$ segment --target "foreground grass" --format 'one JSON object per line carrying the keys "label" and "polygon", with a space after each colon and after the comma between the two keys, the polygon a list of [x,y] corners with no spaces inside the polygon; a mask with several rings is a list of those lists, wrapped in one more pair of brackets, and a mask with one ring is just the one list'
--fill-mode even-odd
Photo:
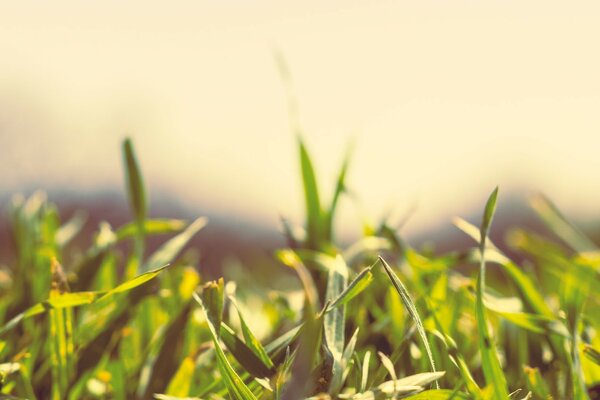
{"label": "foreground grass", "polygon": [[[473,249],[438,255],[408,247],[389,221],[364,226],[363,238],[348,248],[340,248],[333,239],[333,222],[339,199],[344,195],[348,158],[342,166],[331,202],[323,203],[308,151],[300,139],[299,147],[307,216],[304,231],[283,223],[289,247],[275,253],[276,259],[298,278],[296,288],[256,287],[249,273],[234,281],[202,281],[194,256],[179,254],[207,222],[202,218],[192,221],[148,219],[143,179],[130,141],[123,143],[127,187],[134,221],[116,229],[102,222],[88,249],[80,255],[65,254],[69,244],[79,233],[85,221],[79,214],[62,224],[55,207],[39,192],[27,199],[16,196],[9,210],[17,261],[0,269],[0,392],[10,398],[49,399],[175,399],[179,398],[286,399],[320,398],[361,399],[405,398],[410,399],[598,399],[600,376],[600,249],[570,224],[543,196],[534,198],[531,206],[554,234],[545,236],[517,228],[508,237],[509,246],[525,255],[528,262],[520,266],[500,251],[488,238],[497,201],[497,189],[489,196],[479,227],[458,218],[453,223],[475,241]],[[172,237],[151,255],[145,250],[147,237],[168,234]]]}

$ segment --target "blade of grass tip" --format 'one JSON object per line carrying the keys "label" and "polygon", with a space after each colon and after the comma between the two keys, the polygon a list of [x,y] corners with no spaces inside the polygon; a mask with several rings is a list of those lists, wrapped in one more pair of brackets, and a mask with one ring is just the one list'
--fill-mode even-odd
{"label": "blade of grass tip", "polygon": [[584,252],[598,249],[596,245],[584,234],[577,228],[567,221],[554,204],[549,201],[546,197],[541,194],[537,194],[530,199],[531,206],[546,225],[559,237],[572,248],[578,252]]}
{"label": "blade of grass tip", "polygon": [[382,352],[378,352],[378,355],[383,365],[388,372],[393,382],[397,382],[397,376],[396,374],[394,365],[390,358]]}
{"label": "blade of grass tip", "polygon": [[333,309],[339,306],[345,305],[347,303],[363,291],[370,285],[374,278],[374,277],[371,271],[372,267],[367,267],[360,272],[344,290],[341,294],[330,303],[326,313]]}
{"label": "blade of grass tip", "polygon": [[369,373],[369,369],[371,353],[370,351],[366,351],[364,357],[362,365],[362,369],[360,385],[358,392],[360,393],[365,391],[367,389],[367,385]]}
{"label": "blade of grass tip", "polygon": [[223,294],[223,280],[213,281],[204,286],[201,299],[195,292],[193,295],[194,299],[198,302],[206,318],[209,329],[214,346],[217,360],[217,364],[226,387],[231,397],[237,400],[257,400],[254,395],[235,371],[224,353],[219,341],[223,306],[224,301]]}
{"label": "blade of grass tip", "polygon": [[298,134],[298,142],[301,170],[304,192],[306,211],[307,246],[311,249],[318,250],[322,240],[321,232],[322,214],[318,188],[315,171],[309,154],[301,136]]}
{"label": "blade of grass tip", "polygon": [[485,282],[485,270],[486,264],[485,259],[486,239],[489,233],[496,207],[498,188],[496,188],[489,197],[484,210],[483,219],[480,230],[480,244],[479,248],[481,256],[479,277],[478,277],[476,293],[476,316],[479,340],[479,346],[481,354],[481,361],[485,379],[487,385],[493,387],[493,399],[504,400],[508,397],[508,389],[506,381],[497,353],[495,344],[488,328],[487,321],[486,312],[484,304]]}
{"label": "blade of grass tip", "polygon": [[141,272],[144,249],[144,223],[147,213],[147,203],[144,185],[142,176],[132,143],[130,138],[126,138],[123,143],[123,154],[128,197],[137,227],[137,232],[134,244],[138,267],[138,273]]}
{"label": "blade of grass tip", "polygon": [[[431,366],[432,372],[436,372],[435,363],[425,331],[424,327],[417,310],[405,286],[388,264],[380,255],[379,259],[393,285],[399,294],[409,314],[414,321],[418,332],[422,340]],[[440,388],[439,387],[436,381],[436,388]]]}
{"label": "blade of grass tip", "polygon": [[[330,393],[336,394],[340,386],[343,372],[342,357],[344,349],[345,337],[345,306],[343,305],[324,315],[324,330],[325,344],[333,358],[332,371],[332,381],[330,385]],[[343,259],[338,255],[335,259],[331,259],[328,265],[329,270],[326,291],[326,299],[335,299],[345,290],[348,276],[348,269]]]}

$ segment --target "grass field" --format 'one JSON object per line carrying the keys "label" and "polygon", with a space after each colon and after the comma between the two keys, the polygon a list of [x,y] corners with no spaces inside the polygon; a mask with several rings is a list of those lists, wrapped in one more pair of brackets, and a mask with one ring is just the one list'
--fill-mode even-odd
{"label": "grass field", "polygon": [[[28,198],[16,196],[8,209],[16,261],[10,265],[0,265],[0,398],[55,399],[221,399],[508,399],[600,399],[600,249],[562,216],[546,197],[538,196],[531,200],[532,209],[549,228],[546,235],[515,227],[505,241],[526,262],[515,263],[488,239],[497,202],[502,200],[496,188],[482,208],[481,221],[453,220],[456,227],[474,240],[471,250],[437,254],[431,250],[410,248],[389,221],[364,226],[360,241],[341,249],[335,239],[333,229],[338,202],[345,194],[348,159],[343,163],[331,200],[323,200],[309,154],[300,137],[298,143],[307,218],[303,228],[283,224],[288,246],[272,255],[281,265],[283,280],[273,278],[271,286],[252,276],[261,266],[246,265],[236,280],[203,281],[195,252],[185,252],[186,245],[208,222],[201,216],[193,221],[149,218],[143,178],[130,140],[123,142],[123,155],[132,222],[118,228],[102,223],[84,251],[71,255],[69,243],[80,234],[84,221],[80,214],[61,222],[56,208],[39,192]],[[146,248],[147,237],[167,234],[164,244],[152,253]]]}

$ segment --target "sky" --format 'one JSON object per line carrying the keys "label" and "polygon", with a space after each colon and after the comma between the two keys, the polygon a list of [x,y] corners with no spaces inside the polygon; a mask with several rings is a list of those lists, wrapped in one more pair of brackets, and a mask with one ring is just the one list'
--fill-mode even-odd
{"label": "sky", "polygon": [[600,3],[596,1],[309,1],[119,1],[87,2],[58,0],[50,2],[0,0],[0,192],[13,192],[28,187],[72,187],[84,190],[122,185],[120,142],[126,136],[132,136],[151,193],[157,192],[222,213],[277,227],[279,214],[298,219],[303,211],[295,136],[291,133],[286,90],[273,55],[282,53],[291,72],[300,125],[315,162],[326,201],[347,146],[355,142],[348,182],[357,199],[343,204],[342,226],[364,217],[376,218],[392,209],[400,214],[416,207],[411,226],[428,227],[481,207],[496,184],[502,192],[521,196],[533,191],[543,191],[571,216],[596,219],[600,202],[600,51]]}

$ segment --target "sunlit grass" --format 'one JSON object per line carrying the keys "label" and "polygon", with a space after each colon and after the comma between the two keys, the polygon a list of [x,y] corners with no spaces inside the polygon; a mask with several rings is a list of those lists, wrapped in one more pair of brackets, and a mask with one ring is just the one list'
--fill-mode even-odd
{"label": "sunlit grass", "polygon": [[[506,242],[529,261],[523,266],[512,260],[488,239],[496,204],[501,199],[495,189],[483,209],[480,227],[458,218],[454,224],[477,242],[474,248],[442,254],[410,248],[388,221],[363,229],[363,237],[347,248],[339,247],[332,228],[337,207],[345,192],[349,157],[343,162],[331,201],[324,207],[316,171],[306,146],[299,137],[299,151],[306,208],[305,229],[285,225],[288,246],[272,256],[281,263],[281,276],[296,277],[297,283],[283,288],[252,285],[254,265],[246,265],[245,273],[234,280],[204,282],[194,258],[181,252],[208,222],[204,218],[188,221],[148,218],[148,206],[141,170],[130,140],[124,142],[125,179],[134,221],[118,228],[102,222],[85,251],[78,256],[67,254],[70,242],[82,232],[84,222],[80,213],[63,224],[55,207],[39,192],[26,199],[16,195],[9,211],[16,262],[2,266],[3,281],[0,296],[0,353],[1,393],[11,398],[92,399],[178,398],[287,399],[319,398],[362,399],[406,398],[411,399],[597,399],[600,376],[600,250],[541,195],[532,199],[532,208],[554,234],[545,236],[516,227]],[[154,252],[149,254],[146,239],[159,233],[173,236]]]}

